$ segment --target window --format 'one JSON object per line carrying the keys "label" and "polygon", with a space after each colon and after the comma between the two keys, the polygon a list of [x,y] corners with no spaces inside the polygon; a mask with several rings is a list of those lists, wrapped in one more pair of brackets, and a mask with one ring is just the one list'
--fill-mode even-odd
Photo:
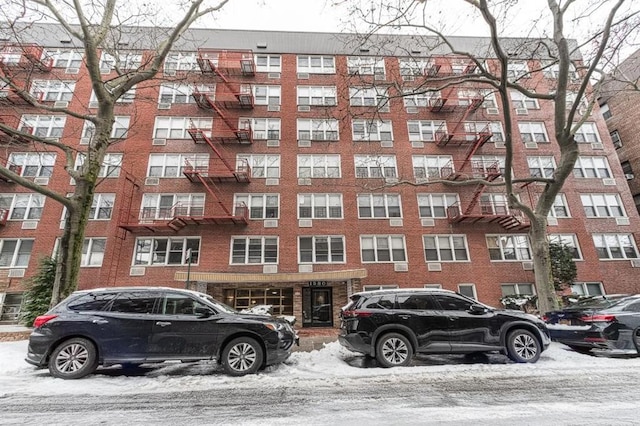
{"label": "window", "polygon": [[102,266],[104,255],[106,243],[106,238],[85,238],[83,244],[81,262],[81,266],[86,266],[97,267]]}
{"label": "window", "polygon": [[581,143],[601,143],[599,136],[595,123],[589,122],[585,122],[576,130],[574,138],[576,142]]}
{"label": "window", "polygon": [[366,285],[364,286],[363,287],[363,291],[369,291],[384,290],[397,289],[399,285]]}
{"label": "window", "polygon": [[40,220],[45,201],[45,196],[40,194],[32,194],[27,193],[23,194],[0,194],[0,210],[10,211],[7,216],[9,220]]}
{"label": "window", "polygon": [[353,141],[392,141],[393,139],[392,125],[391,121],[381,120],[368,120],[354,119],[352,123],[353,137]]}
{"label": "window", "polygon": [[[192,95],[194,90],[194,86],[189,84],[177,83],[164,83],[160,85],[158,102],[162,104],[180,104],[195,103],[195,100]],[[198,91],[205,93],[215,93],[215,86],[211,87],[207,86],[198,86]]]}
{"label": "window", "polygon": [[607,158],[602,156],[579,156],[576,161],[573,172],[574,177],[579,178],[610,178],[612,175],[611,171],[609,167]]}
{"label": "window", "polygon": [[345,249],[343,236],[318,236],[306,237],[301,236],[299,239],[299,263],[341,263],[345,262]]}
{"label": "window", "polygon": [[443,169],[446,169],[447,174],[451,172],[452,170],[453,161],[451,156],[443,155],[442,156],[436,155],[414,155],[412,158],[414,175],[416,179],[438,179],[443,177]]}
{"label": "window", "polygon": [[207,131],[211,131],[213,119],[193,117],[172,117],[164,116],[162,117],[156,117],[154,127],[153,138],[166,139],[189,139],[188,129],[195,128]]}
{"label": "window", "polygon": [[485,175],[489,172],[493,172],[496,166],[499,168],[501,174],[505,174],[505,156],[495,155],[476,155],[471,157],[473,168],[475,173],[479,173]]}
{"label": "window", "polygon": [[274,154],[270,155],[264,154],[241,154],[237,155],[237,165],[239,165],[244,161],[246,161],[251,169],[252,177],[255,178],[280,178],[280,155]]}
{"label": "window", "polygon": [[572,250],[572,256],[574,260],[582,260],[581,252],[579,247],[577,238],[575,234],[549,234],[549,242],[551,243],[560,245],[568,248]]}
{"label": "window", "polygon": [[458,293],[459,293],[467,297],[472,299],[477,300],[477,295],[476,291],[475,284],[458,284]]}
{"label": "window", "polygon": [[280,105],[281,93],[281,87],[273,85],[272,86],[258,85],[252,86],[253,90],[254,99],[255,105]]}
{"label": "window", "polygon": [[630,161],[622,161],[621,163],[622,169],[626,179],[629,180],[633,179],[635,177],[634,174],[631,163]]}
{"label": "window", "polygon": [[72,73],[72,72],[77,73],[79,69],[82,64],[83,56],[81,52],[77,51],[68,50],[60,49],[56,49],[52,50],[46,50],[45,55],[52,58],[52,66],[55,68],[64,68],[67,72]]}
{"label": "window", "polygon": [[424,288],[429,289],[442,289],[442,284],[426,284],[425,283]]}
{"label": "window", "polygon": [[102,73],[109,73],[113,68],[120,72],[124,71],[133,70],[140,68],[142,61],[142,55],[139,53],[129,52],[123,53],[119,53],[117,57],[116,57],[104,51],[101,56],[99,67]]}
{"label": "window", "polygon": [[[559,67],[559,63],[552,61],[543,61],[541,65],[542,65],[544,74],[545,77],[553,79],[558,79],[560,72]],[[579,78],[575,65],[571,62],[570,67],[568,74],[569,79],[574,80]]]}
{"label": "window", "polygon": [[632,235],[630,234],[594,234],[593,239],[599,259],[634,259],[638,258],[638,253],[636,245]]}
{"label": "window", "polygon": [[530,175],[533,177],[544,177],[549,178],[553,177],[556,167],[555,160],[553,156],[528,156],[527,159],[529,170]]}
{"label": "window", "polygon": [[233,237],[231,243],[232,247],[231,260],[231,264],[278,264],[278,237],[268,237],[252,236],[250,237]]}
{"label": "window", "polygon": [[298,219],[343,219],[342,195],[340,194],[298,194]]}
{"label": "window", "polygon": [[378,78],[384,79],[385,73],[384,58],[380,57],[358,56],[347,57],[348,73],[352,75],[374,75]]}
{"label": "window", "polygon": [[[122,162],[123,158],[123,154],[107,153],[104,158],[101,168],[99,172],[98,177],[116,178],[119,177]],[[83,167],[85,159],[85,153],[78,153],[76,159],[75,170],[79,170]]]}
{"label": "window", "polygon": [[445,121],[409,121],[407,122],[409,137],[409,141],[413,141],[432,142],[436,140],[436,135],[444,134],[448,133]]}
{"label": "window", "polygon": [[441,262],[464,261],[469,261],[469,255],[467,245],[466,236],[462,235],[424,235],[423,240],[426,262]]}
{"label": "window", "polygon": [[527,235],[487,235],[486,240],[489,251],[490,259],[496,261],[526,261],[531,260],[531,255]]}
{"label": "window", "polygon": [[572,293],[582,296],[600,296],[605,294],[603,288],[602,283],[598,282],[574,282],[571,286]]}
{"label": "window", "polygon": [[11,267],[25,268],[28,266],[34,241],[33,239],[0,239],[0,268],[13,268]]}
{"label": "window", "polygon": [[271,287],[267,289],[248,288],[230,289],[225,289],[225,304],[233,307],[238,310],[247,309],[256,305],[270,305],[272,315],[293,315],[293,288],[275,288]]}
{"label": "window", "polygon": [[564,194],[558,194],[555,198],[553,205],[550,211],[549,216],[559,218],[566,218],[570,217],[569,210],[566,198]]}
{"label": "window", "polygon": [[534,296],[534,285],[530,283],[515,283],[511,284],[501,284],[502,297],[508,296],[512,296],[516,295],[521,296]]}
{"label": "window", "polygon": [[400,194],[359,194],[357,198],[359,218],[398,218],[402,217],[401,209]]}
{"label": "window", "polygon": [[15,152],[10,154],[8,163],[13,165],[18,168],[14,170],[21,176],[26,177],[50,177],[52,174],[56,157],[56,153],[17,153]]}
{"label": "window", "polygon": [[297,162],[298,178],[341,178],[340,159],[340,155],[297,155]]}
{"label": "window", "polygon": [[431,105],[431,99],[435,100],[441,98],[440,91],[428,92],[415,91],[412,89],[403,89],[403,102],[405,107],[426,107]]}
{"label": "window", "polygon": [[549,142],[544,123],[540,122],[519,122],[518,125],[521,136],[523,142]]}
{"label": "window", "polygon": [[335,65],[335,58],[332,56],[317,56],[297,55],[297,72],[300,73],[323,74],[335,74],[336,70]]}
{"label": "window", "polygon": [[354,159],[356,174],[356,178],[396,178],[397,174],[396,157],[392,155],[380,155],[376,156],[368,155],[355,155]]}
{"label": "window", "polygon": [[443,310],[448,311],[468,311],[471,307],[473,303],[466,299],[462,298],[458,296],[441,294],[433,294],[434,297]]}
{"label": "window", "polygon": [[71,101],[75,88],[75,81],[44,80],[34,80],[31,86],[31,94],[37,99],[44,102],[67,101]]}
{"label": "window", "polygon": [[600,105],[600,110],[603,118],[606,120],[612,117],[612,113],[608,105],[609,104],[603,103],[605,104]]}
{"label": "window", "polygon": [[[136,90],[136,86],[134,86],[126,92],[116,100],[116,104],[130,103],[134,102]],[[91,95],[89,101],[89,108],[98,108],[98,99],[94,91],[92,89]]]}
{"label": "window", "polygon": [[66,121],[66,116],[46,115],[23,115],[21,119],[19,130],[42,138],[60,138],[62,135]]}
{"label": "window", "polygon": [[504,141],[504,135],[501,123],[499,122],[476,121],[464,122],[464,137],[469,141],[474,141],[478,139],[478,137],[484,134],[489,134],[493,142]]}
{"label": "window", "polygon": [[458,105],[468,106],[478,99],[482,101],[481,108],[497,108],[497,103],[496,99],[495,94],[491,89],[459,89],[458,92]]}
{"label": "window", "polygon": [[[128,130],[130,125],[130,116],[114,116],[115,121],[110,134],[110,139],[119,139],[126,138],[128,134]],[[82,133],[82,138],[87,138],[90,142],[95,133],[95,124],[89,121],[84,121],[84,127]]]}
{"label": "window", "polygon": [[159,313],[165,315],[184,315],[195,316],[197,311],[204,309],[204,310],[211,309],[209,306],[204,304],[185,295],[174,293],[165,293]]}
{"label": "window", "polygon": [[281,72],[281,55],[256,54],[255,56],[256,72],[266,72],[277,73]]}
{"label": "window", "polygon": [[417,194],[417,198],[420,218],[447,218],[447,208],[460,202],[457,194],[433,193],[421,193]]}
{"label": "window", "polygon": [[116,295],[115,291],[114,293],[88,293],[72,300],[67,306],[68,309],[72,311],[82,312],[95,311],[103,311],[106,307]]}
{"label": "window", "polygon": [[522,110],[539,109],[538,99],[534,98],[530,98],[526,96],[522,93],[516,90],[510,90],[510,96],[512,103],[513,107],[517,110]]}
{"label": "window", "polygon": [[298,105],[323,106],[332,106],[337,104],[337,90],[336,86],[297,86],[297,93]]}
{"label": "window", "polygon": [[430,69],[433,65],[433,61],[427,58],[422,58],[406,57],[404,58],[399,58],[399,67],[401,76],[405,77],[418,76],[424,76],[426,70]]}
{"label": "window", "polygon": [[619,132],[617,130],[613,130],[615,131],[610,132],[610,134],[614,147],[617,149],[621,148],[623,145]]}
{"label": "window", "polygon": [[485,193],[480,196],[479,203],[482,215],[506,215],[510,214],[507,198],[506,194],[492,193]]}
{"label": "window", "polygon": [[362,263],[368,263],[377,262],[381,263],[386,262],[406,262],[406,252],[404,236],[394,235],[372,235],[370,236],[360,236]]}
{"label": "window", "polygon": [[[398,308],[404,310],[440,310],[432,294],[401,294],[397,296],[397,300]],[[392,299],[389,307],[391,310],[394,306]],[[377,305],[384,306],[384,301],[381,305],[378,301]]]}
{"label": "window", "polygon": [[297,124],[298,140],[329,141],[339,141],[338,127],[339,128],[338,120],[334,119],[298,119]]}
{"label": "window", "polygon": [[625,217],[626,215],[620,198],[618,194],[581,194],[580,196],[586,216],[591,218],[598,217]]}
{"label": "window", "polygon": [[112,216],[115,199],[115,194],[101,193],[96,193],[93,198],[91,210],[90,211],[89,220],[109,220]]}
{"label": "window", "polygon": [[[176,265],[185,266],[190,263],[197,266],[199,260],[200,242],[200,237],[176,237],[168,238],[164,237],[148,238],[143,237],[137,239],[135,248],[134,259],[134,265],[157,266]],[[189,249],[191,254],[190,260],[187,254]]]}
{"label": "window", "polygon": [[383,107],[388,106],[388,97],[386,88],[376,87],[349,87],[350,105],[353,106],[370,106]]}
{"label": "window", "polygon": [[253,139],[258,140],[280,140],[281,119],[277,118],[239,118],[240,123],[239,128],[242,128],[241,123],[248,121],[250,122]]}
{"label": "window", "polygon": [[253,220],[266,219],[275,219],[279,218],[279,194],[236,194],[234,198],[234,205],[236,206],[243,204],[249,209],[249,218]]}
{"label": "window", "polygon": [[141,215],[140,220],[148,219],[155,220],[171,219],[177,216],[186,216],[195,217],[204,215],[205,194],[191,194],[187,193],[185,194],[143,194]]}
{"label": "window", "polygon": [[527,77],[530,77],[529,73],[529,69],[526,61],[510,61],[507,66],[507,77],[510,79],[515,79],[515,80]]}
{"label": "window", "polygon": [[147,177],[174,178],[183,177],[183,170],[188,166],[200,170],[206,170],[209,165],[209,154],[181,154],[177,153],[169,154],[149,154],[149,161]]}
{"label": "window", "polygon": [[111,312],[115,312],[133,314],[150,314],[154,313],[154,308],[160,299],[161,296],[161,292],[151,292],[145,291],[143,292],[125,292],[118,295],[112,303],[110,309]]}
{"label": "window", "polygon": [[177,52],[173,53],[169,53],[165,59],[164,64],[164,72],[177,71],[189,71],[198,69],[197,56],[196,52]]}

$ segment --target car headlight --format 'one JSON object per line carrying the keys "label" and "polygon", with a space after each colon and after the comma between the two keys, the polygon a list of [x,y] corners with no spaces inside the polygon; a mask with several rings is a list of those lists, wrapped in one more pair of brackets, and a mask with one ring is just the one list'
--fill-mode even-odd
{"label": "car headlight", "polygon": [[285,328],[284,324],[281,323],[265,322],[265,326],[273,331],[280,331],[284,329]]}

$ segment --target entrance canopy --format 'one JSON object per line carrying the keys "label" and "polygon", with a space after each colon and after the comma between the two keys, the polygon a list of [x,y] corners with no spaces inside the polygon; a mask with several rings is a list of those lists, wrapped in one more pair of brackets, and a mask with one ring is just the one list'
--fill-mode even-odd
{"label": "entrance canopy", "polygon": [[354,279],[361,279],[366,277],[367,273],[366,269],[351,269],[351,270],[299,273],[229,273],[207,272],[192,272],[179,271],[174,274],[174,280],[187,282],[187,277],[189,274],[189,281],[194,282],[225,283],[262,283],[285,282],[316,281],[324,280],[329,281],[336,281]]}

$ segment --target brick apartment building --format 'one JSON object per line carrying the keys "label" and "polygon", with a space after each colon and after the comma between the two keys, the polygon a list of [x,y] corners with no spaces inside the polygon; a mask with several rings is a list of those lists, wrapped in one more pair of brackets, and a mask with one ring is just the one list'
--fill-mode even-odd
{"label": "brick apartment building", "polygon": [[637,82],[640,77],[640,50],[637,50],[620,64],[612,74],[608,76],[598,88],[599,92],[598,102],[609,131],[626,179],[637,209],[640,210],[640,111],[640,92],[631,86],[627,81]]}
{"label": "brick apartment building", "polygon": [[[118,103],[113,145],[103,168],[86,237],[80,288],[126,285],[160,285],[196,288],[240,309],[256,304],[273,304],[275,313],[295,315],[300,326],[338,326],[338,313],[350,293],[364,289],[395,287],[440,287],[457,291],[496,306],[503,295],[534,293],[534,278],[525,217],[509,209],[499,187],[419,185],[434,179],[464,180],[475,176],[498,181],[504,171],[504,125],[497,96],[468,82],[442,91],[399,96],[437,77],[475,72],[472,62],[446,53],[442,46],[430,50],[411,37],[378,37],[361,44],[348,35],[336,34],[193,29],[169,57],[158,80],[138,87]],[[639,292],[637,233],[640,221],[602,116],[598,110],[578,132],[581,156],[548,222],[551,238],[574,246],[579,276],[573,290],[580,293]],[[15,319],[23,290],[22,281],[36,272],[39,256],[52,255],[64,216],[62,206],[9,182],[0,182],[0,197],[6,220],[0,228],[3,320]],[[81,54],[69,36],[54,25],[36,25],[29,45],[4,44],[3,66],[30,70],[29,88],[46,102],[85,114],[95,112],[96,105]],[[518,176],[552,174],[559,152],[553,140],[552,104],[514,94],[514,168]],[[4,88],[0,115],[4,122],[75,147],[80,153],[91,141],[91,128],[76,118],[33,110]],[[8,166],[59,192],[73,190],[61,154],[8,145],[5,136],[3,152]],[[540,60],[514,60],[509,72],[537,90],[554,90],[554,67],[539,73]],[[135,67],[145,58],[136,36],[121,39],[121,60]],[[459,45],[479,52],[487,38],[452,38]],[[114,74],[112,56],[102,54],[104,79]],[[522,200],[535,200],[536,184],[520,187]]]}

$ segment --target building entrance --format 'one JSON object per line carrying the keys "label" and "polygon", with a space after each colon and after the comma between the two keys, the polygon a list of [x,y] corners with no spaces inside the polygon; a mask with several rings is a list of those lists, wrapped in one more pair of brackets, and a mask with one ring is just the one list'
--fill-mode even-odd
{"label": "building entrance", "polygon": [[316,288],[310,287],[302,289],[303,295],[302,299],[303,321],[303,327],[333,327],[332,288],[328,287],[324,288]]}

